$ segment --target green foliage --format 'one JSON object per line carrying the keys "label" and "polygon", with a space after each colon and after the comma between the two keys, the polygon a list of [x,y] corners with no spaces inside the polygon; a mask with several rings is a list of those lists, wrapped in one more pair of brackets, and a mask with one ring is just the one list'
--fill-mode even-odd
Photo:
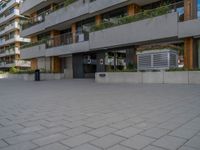
{"label": "green foliage", "polygon": [[9,73],[12,74],[32,74],[36,71],[30,69],[24,70],[17,69],[16,67],[12,67],[9,69]]}
{"label": "green foliage", "polygon": [[0,74],[4,74],[6,72],[0,71]]}
{"label": "green foliage", "polygon": [[9,69],[9,73],[13,74],[17,74],[20,70],[14,67],[12,67]]}
{"label": "green foliage", "polygon": [[173,72],[178,71],[200,71],[200,68],[189,69],[183,68],[172,68],[168,70],[165,71],[170,72],[172,72],[175,71]]}
{"label": "green foliage", "polygon": [[71,4],[75,2],[77,0],[65,0],[64,3],[65,8],[66,7]]}

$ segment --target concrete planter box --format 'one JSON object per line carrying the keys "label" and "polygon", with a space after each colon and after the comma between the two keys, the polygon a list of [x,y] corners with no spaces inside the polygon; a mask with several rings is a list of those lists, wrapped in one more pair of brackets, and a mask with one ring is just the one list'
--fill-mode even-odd
{"label": "concrete planter box", "polygon": [[175,72],[175,71],[173,72],[165,72],[164,75],[164,83],[170,84],[171,83],[182,84],[186,84],[190,83],[188,81],[188,71],[183,71],[177,72],[179,71]]}
{"label": "concrete planter box", "polygon": [[200,84],[200,71],[190,71],[189,74],[189,84]]}
{"label": "concrete planter box", "polygon": [[96,73],[95,78],[96,82],[101,83],[142,83],[147,84],[145,83],[150,83],[163,84],[161,83],[168,84],[200,84],[200,71],[174,71],[172,72],[132,72],[126,73],[128,72],[121,72],[113,73],[115,72],[109,73],[111,72],[100,73]]}
{"label": "concrete planter box", "polygon": [[142,81],[142,75],[140,74],[143,74],[139,72],[131,73],[119,73],[115,72],[117,73],[113,72],[114,73],[109,72],[111,73],[96,73],[95,78],[98,83],[141,83]]}
{"label": "concrete planter box", "polygon": [[159,83],[157,84],[161,83],[159,84],[163,83],[164,79],[164,72],[143,72],[142,75],[142,79],[143,81],[141,82],[146,83]]}
{"label": "concrete planter box", "polygon": [[[34,81],[35,77],[34,74],[1,74],[0,77],[0,79],[15,79],[29,81]],[[41,80],[59,80],[64,79],[64,74],[56,73],[58,74],[46,73],[41,73],[41,77],[40,75]]]}

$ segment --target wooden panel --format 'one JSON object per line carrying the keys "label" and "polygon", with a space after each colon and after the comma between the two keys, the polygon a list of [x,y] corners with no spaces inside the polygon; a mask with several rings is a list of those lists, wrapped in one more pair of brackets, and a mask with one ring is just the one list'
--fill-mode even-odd
{"label": "wooden panel", "polygon": [[54,38],[52,42],[54,42],[52,44],[56,46],[59,45],[60,45],[61,41],[61,37],[58,35],[60,35],[60,31],[54,30],[52,30],[50,34],[51,38]]}
{"label": "wooden panel", "polygon": [[61,71],[61,61],[59,57],[51,57],[51,72],[54,73],[60,73]]}
{"label": "wooden panel", "polygon": [[38,68],[37,65],[37,59],[35,58],[33,59],[31,59],[31,69],[34,70]]}
{"label": "wooden panel", "polygon": [[76,27],[76,23],[73,23],[71,29],[72,27],[72,33],[73,37],[72,35],[73,41],[73,43],[76,43],[76,31],[77,33]]}
{"label": "wooden panel", "polygon": [[100,24],[102,21],[102,16],[101,15],[97,15],[95,18],[96,25],[100,25]]}
{"label": "wooden panel", "polygon": [[197,18],[197,0],[184,0],[184,10],[185,8],[184,18],[185,22],[187,20],[189,20]]}
{"label": "wooden panel", "polygon": [[185,38],[184,47],[184,64],[185,68],[190,69],[194,69],[195,65],[195,50],[194,50],[195,48],[194,43],[194,39],[192,38],[187,38],[186,40]]}
{"label": "wooden panel", "polygon": [[129,16],[133,16],[139,12],[140,11],[140,7],[138,5],[134,4],[130,4],[129,6],[128,4],[128,14]]}

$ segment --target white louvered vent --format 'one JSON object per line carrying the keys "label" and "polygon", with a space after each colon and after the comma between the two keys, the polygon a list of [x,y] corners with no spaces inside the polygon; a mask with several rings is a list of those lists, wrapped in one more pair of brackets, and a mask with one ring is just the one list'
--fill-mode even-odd
{"label": "white louvered vent", "polygon": [[174,68],[178,66],[178,55],[176,51],[168,49],[164,49],[162,50],[154,50],[139,52],[137,53],[138,63],[138,70],[142,71],[143,70],[162,70],[167,69]]}

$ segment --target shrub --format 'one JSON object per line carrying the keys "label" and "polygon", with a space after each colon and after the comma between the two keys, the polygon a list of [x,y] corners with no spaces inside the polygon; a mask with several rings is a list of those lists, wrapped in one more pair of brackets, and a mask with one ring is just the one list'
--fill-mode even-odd
{"label": "shrub", "polygon": [[9,69],[9,73],[14,74],[16,74],[20,72],[20,70],[14,67],[12,67]]}

